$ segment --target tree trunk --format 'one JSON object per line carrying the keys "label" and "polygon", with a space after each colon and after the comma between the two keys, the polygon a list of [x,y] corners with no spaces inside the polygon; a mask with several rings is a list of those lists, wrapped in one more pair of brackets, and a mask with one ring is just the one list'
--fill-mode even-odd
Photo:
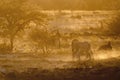
{"label": "tree trunk", "polygon": [[58,47],[61,48],[61,42],[59,37],[58,42]]}
{"label": "tree trunk", "polygon": [[14,45],[13,41],[14,43],[14,37],[11,37],[10,40],[10,52],[13,52]]}

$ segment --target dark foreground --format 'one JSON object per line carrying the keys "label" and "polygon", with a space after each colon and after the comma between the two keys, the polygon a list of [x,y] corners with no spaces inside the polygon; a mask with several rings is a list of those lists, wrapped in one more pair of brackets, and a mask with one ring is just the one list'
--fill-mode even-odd
{"label": "dark foreground", "polygon": [[[6,74],[5,73],[3,77],[6,78],[2,80],[6,80],[120,80],[120,68],[118,67],[107,67],[109,68],[97,69],[89,69],[85,68],[87,69],[77,68],[66,69],[62,69],[46,70],[40,70],[36,68],[31,68],[26,71],[22,72],[21,73],[16,71],[10,72]],[[3,79],[1,77],[1,80]]]}
{"label": "dark foreground", "polygon": [[[37,57],[33,58],[33,55],[31,59],[29,55],[30,60],[20,60],[20,58],[19,56],[19,60],[11,57],[9,59],[5,57],[2,59],[1,57],[1,64],[0,62],[1,67],[0,71],[0,80],[120,80],[120,57],[111,59],[98,61],[94,61],[93,66],[94,67],[90,67],[91,64],[87,65],[84,68],[84,64],[78,62],[74,62],[56,61],[50,61],[37,59]],[[8,71],[1,70],[2,69],[8,70]],[[33,66],[36,64],[38,66]],[[62,67],[59,66],[63,65],[62,66]],[[42,68],[41,66],[42,64]],[[24,56],[25,58],[25,55]],[[51,67],[53,68],[50,68]],[[22,70],[23,69],[25,70]]]}

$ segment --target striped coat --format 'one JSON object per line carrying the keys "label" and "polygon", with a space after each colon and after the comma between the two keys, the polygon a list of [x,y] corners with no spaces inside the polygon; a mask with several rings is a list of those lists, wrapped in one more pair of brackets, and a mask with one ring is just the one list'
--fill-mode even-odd
{"label": "striped coat", "polygon": [[80,42],[79,40],[75,39],[73,40],[72,41],[72,45],[71,43],[72,49],[72,55],[73,59],[78,58],[76,59],[80,59],[80,56],[85,56],[90,59],[91,59],[93,52],[92,54],[91,45],[87,42]]}

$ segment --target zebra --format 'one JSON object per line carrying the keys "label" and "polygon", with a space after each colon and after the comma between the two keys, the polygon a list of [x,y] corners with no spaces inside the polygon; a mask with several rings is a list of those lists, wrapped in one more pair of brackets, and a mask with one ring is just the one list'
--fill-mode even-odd
{"label": "zebra", "polygon": [[112,46],[110,41],[108,41],[108,43],[103,45],[98,48],[99,52],[101,50],[112,50]]}
{"label": "zebra", "polygon": [[86,42],[80,42],[79,40],[75,39],[73,40],[72,41],[72,45],[71,43],[72,49],[72,53],[73,61],[76,57],[76,59],[80,60],[80,56],[82,56],[82,55],[87,57],[88,58],[90,59],[88,60],[92,60],[92,58],[93,52],[92,52],[90,43]]}

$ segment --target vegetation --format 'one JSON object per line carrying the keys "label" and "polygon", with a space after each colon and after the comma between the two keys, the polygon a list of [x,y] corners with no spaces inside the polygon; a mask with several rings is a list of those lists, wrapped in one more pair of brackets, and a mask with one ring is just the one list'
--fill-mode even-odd
{"label": "vegetation", "polygon": [[[41,5],[39,6],[43,9],[48,9],[46,10],[50,9],[54,9],[58,10],[56,9],[63,10],[68,10],[66,9],[73,10],[115,10],[113,9],[119,10],[120,8],[119,3],[120,5],[120,1],[119,0],[113,1],[115,0],[96,0],[98,1],[94,0],[90,1],[92,0],[74,0],[76,1],[68,0],[34,0],[35,5],[36,4]],[[34,2],[32,0],[28,0],[32,2]]]}
{"label": "vegetation", "polygon": [[[108,34],[111,35],[120,36],[120,22],[119,24],[120,17],[117,17],[110,25],[107,32],[103,33],[104,32],[102,24],[98,25],[99,24],[99,20],[103,20],[104,18],[100,16],[109,17],[106,13],[101,14],[101,10],[99,14],[99,12],[93,11],[91,16],[88,18],[86,18],[89,13],[85,14],[84,12],[79,15],[75,13],[75,16],[73,12],[72,14],[67,13],[63,13],[59,11],[60,14],[56,13],[48,12],[48,15],[45,14],[40,12],[40,8],[38,8],[39,4],[37,7],[32,5],[35,0],[0,0],[0,80],[56,80],[110,80],[119,80],[120,78],[120,53],[119,55],[120,49],[120,39],[116,40],[109,38]],[[93,55],[88,56],[94,58],[91,62],[86,56],[86,52],[83,50],[81,50],[80,46],[75,47],[76,58],[77,59],[73,61],[72,56],[72,47],[71,43],[74,39],[78,39],[81,43],[77,43],[83,46],[87,52],[88,49],[86,49],[90,44]],[[76,7],[79,9],[83,8],[93,9],[95,8],[91,0],[87,0],[90,5],[93,5],[92,8],[89,8],[89,5],[86,5],[85,1],[79,2],[80,0],[75,0],[73,3],[69,2],[73,5],[71,11],[72,10],[76,9]],[[51,7],[57,9],[68,9],[68,4],[65,4],[69,1],[67,0],[52,0],[51,2],[53,1],[55,5]],[[84,5],[84,6],[77,7],[79,3],[85,4]],[[96,24],[92,26],[91,22],[93,24],[96,19],[96,22],[98,21],[97,25]],[[105,46],[105,47],[101,48],[104,50],[98,51],[98,49],[103,46]],[[78,24],[87,24],[84,29],[83,26]],[[60,1],[63,1],[66,6],[61,6],[62,2]],[[110,45],[107,45],[107,49],[106,49],[106,43],[108,43],[108,40]],[[45,0],[37,0],[37,2],[41,1],[46,2]],[[74,26],[75,23],[75,26],[80,27],[78,30]],[[112,50],[107,50],[110,46]],[[12,54],[3,54],[5,53],[14,53]],[[47,7],[52,3],[48,3],[49,5],[46,5]],[[48,21],[48,18],[51,18],[50,21]],[[94,0],[95,3],[99,1]],[[94,26],[98,26],[97,28],[94,28]],[[29,4],[29,1],[33,2]],[[77,58],[81,58],[78,61]],[[75,2],[77,4],[72,4]],[[100,1],[103,3],[103,0]],[[92,19],[90,19],[92,16],[93,17]],[[94,18],[95,19],[95,20],[91,20]],[[51,0],[47,0],[48,2]],[[35,54],[37,53],[41,53],[39,54]],[[45,54],[41,54],[42,53],[46,53]],[[108,4],[108,1],[104,1],[107,2]],[[42,6],[42,2],[41,5],[39,6]],[[86,44],[87,42],[87,45],[83,45]],[[112,1],[114,0],[109,0]],[[98,18],[95,17],[97,16]],[[69,29],[66,28],[68,27]],[[107,39],[106,37],[107,34]]]}
{"label": "vegetation", "polygon": [[46,30],[48,29],[42,28],[44,29],[36,28],[34,29],[33,29],[31,33],[29,35],[31,41],[32,41],[36,44],[38,44],[35,46],[39,48],[37,49],[41,48],[43,52],[44,53],[48,53],[49,49],[53,47],[53,48],[58,47],[60,48],[60,42],[59,37],[60,39],[60,34],[57,32],[55,32],[51,33],[53,32]]}
{"label": "vegetation", "polygon": [[119,23],[120,19],[120,15],[117,15],[119,16],[115,18],[117,19],[113,20],[113,21],[110,25],[110,30],[109,28],[110,33],[116,36],[120,36],[120,21]]}
{"label": "vegetation", "polygon": [[14,46],[14,41],[17,34],[19,32],[22,30],[24,30],[25,25],[26,26],[32,21],[36,22],[37,24],[41,24],[39,23],[43,22],[43,18],[45,18],[45,15],[42,14],[38,12],[31,10],[27,9],[26,10],[24,6],[25,2],[24,0],[10,0],[8,1],[1,1],[0,8],[0,24],[1,34],[4,38],[5,37],[9,38],[11,51],[12,53]]}

